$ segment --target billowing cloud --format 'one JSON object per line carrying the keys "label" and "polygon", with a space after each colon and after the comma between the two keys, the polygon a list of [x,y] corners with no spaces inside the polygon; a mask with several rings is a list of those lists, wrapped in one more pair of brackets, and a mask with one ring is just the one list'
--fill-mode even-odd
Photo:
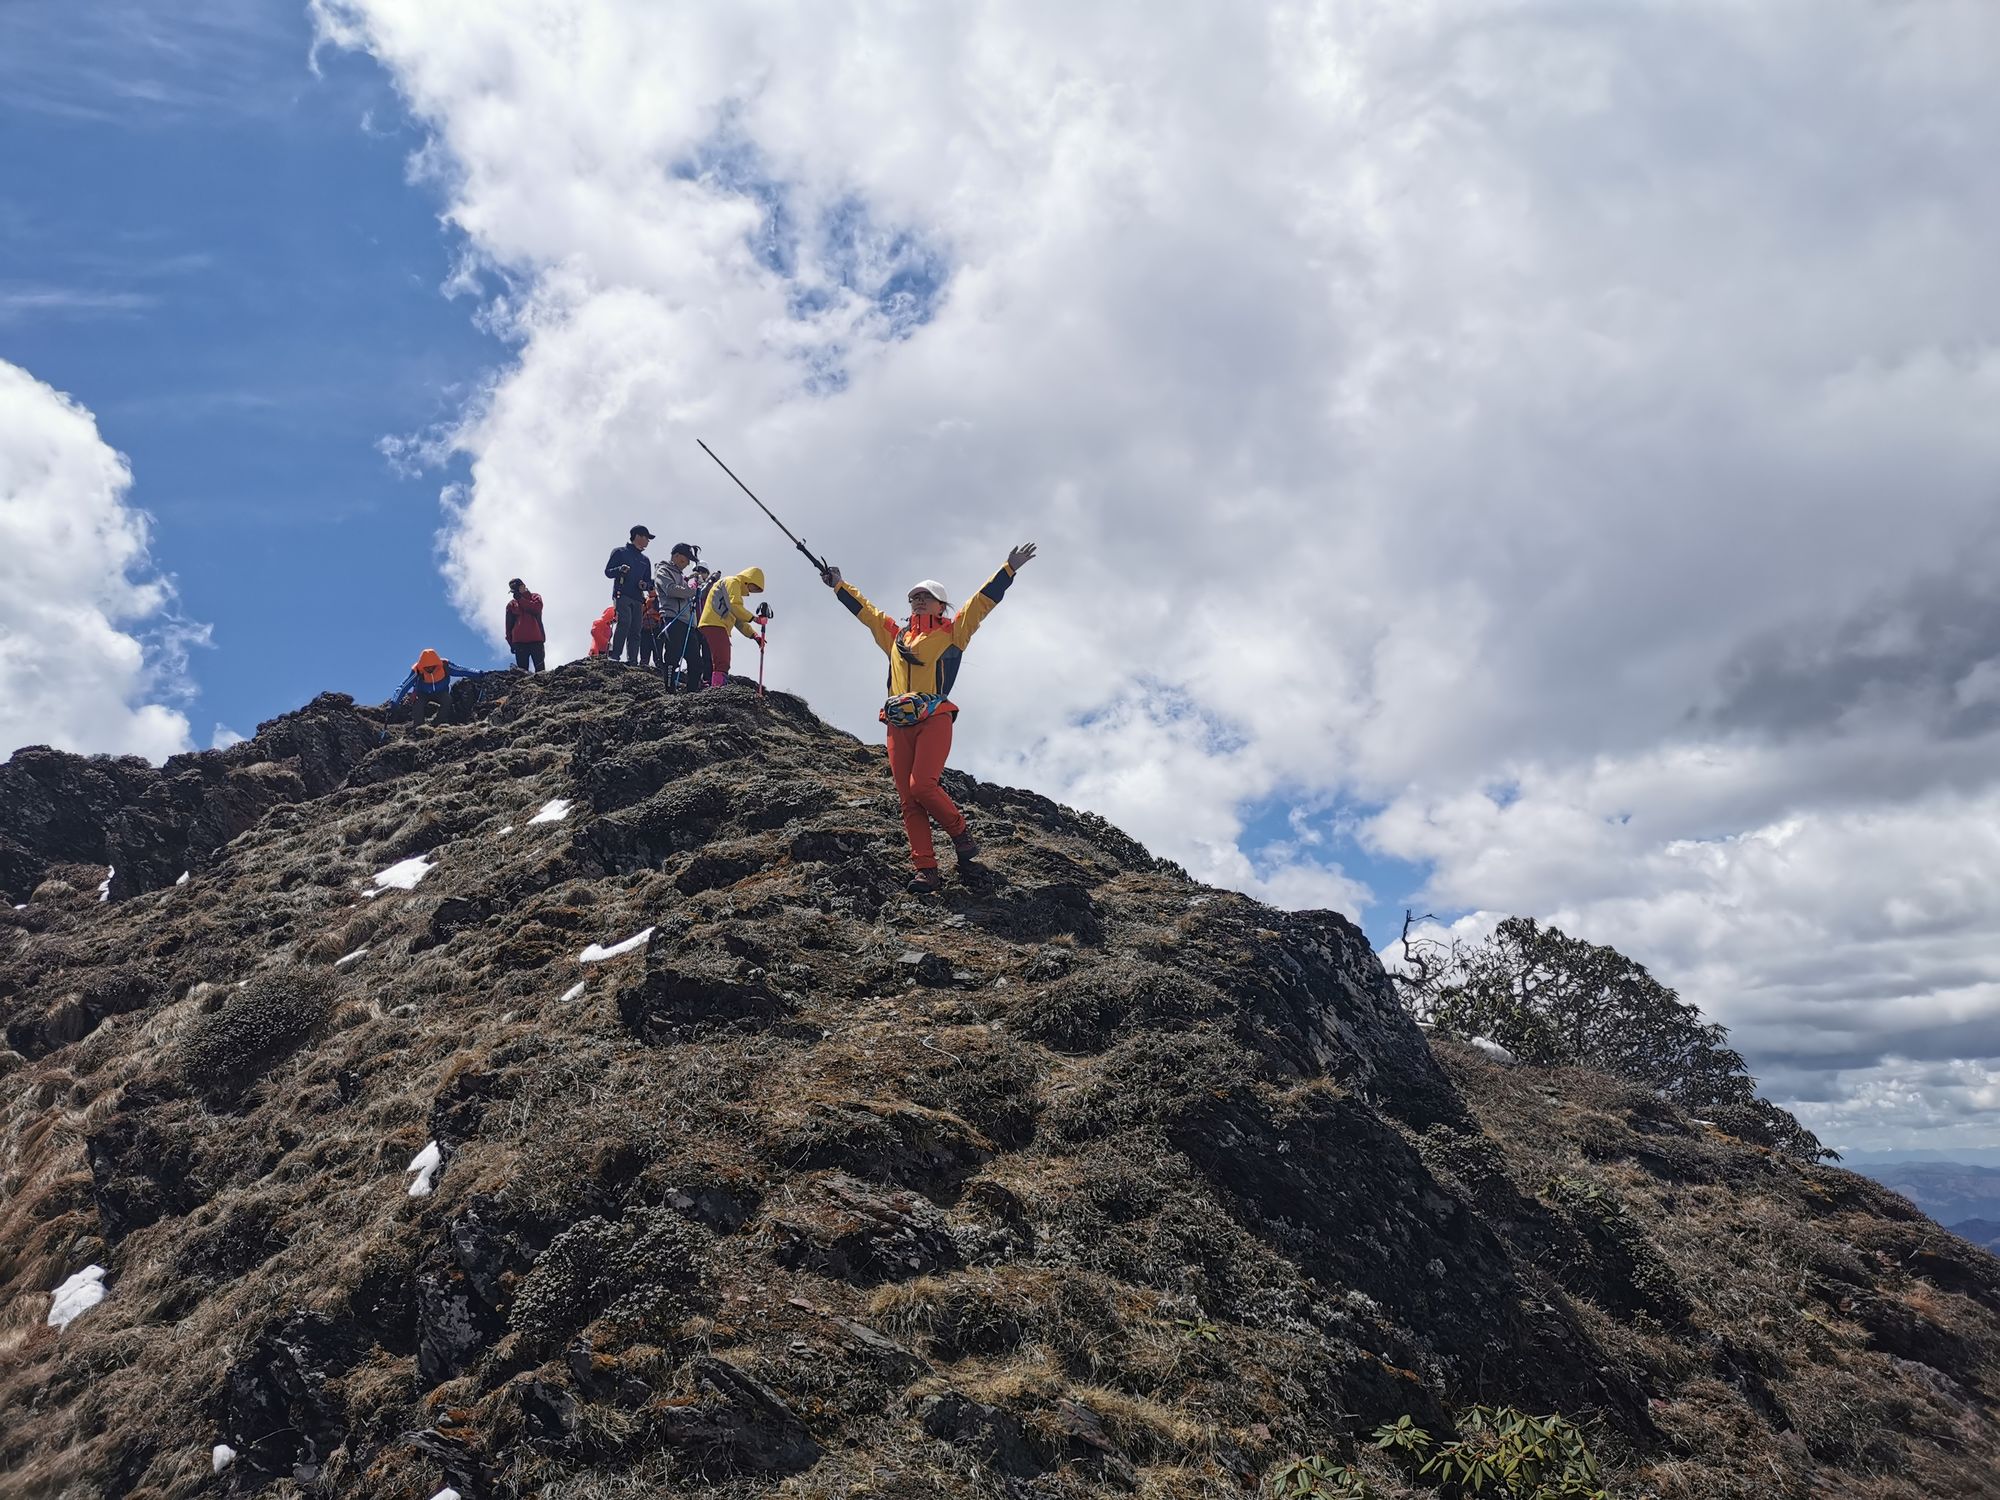
{"label": "billowing cloud", "polygon": [[0,360],[0,745],[43,743],[77,751],[134,753],[158,759],[189,747],[189,721],[171,702],[182,694],[186,646],[202,632],[171,617],[172,589],[148,565],[148,519],[126,502],[132,476],[125,459],[102,440],[91,413],[18,367]]}
{"label": "billowing cloud", "polygon": [[[1287,900],[1361,899],[1332,842],[1246,845],[1245,807],[1281,794],[1361,824],[1374,850],[1433,864],[1439,906],[1568,915],[1589,938],[1620,942],[1719,1014],[1799,1090],[1912,1051],[1885,1008],[1838,1019],[1782,976],[1819,963],[1830,937],[1911,1015],[1996,1003],[1906,958],[1893,935],[1851,918],[1917,871],[1940,821],[2000,790],[1987,704],[2000,698],[1977,575],[2000,471],[2000,286],[1987,270],[2000,216],[1989,154],[2000,133],[2000,10],[1787,0],[1754,7],[1332,0],[1165,15],[1153,6],[974,5],[891,12],[871,3],[698,7],[507,0],[451,12],[381,0],[314,0],[323,37],[379,58],[433,138],[415,167],[442,197],[488,323],[516,352],[446,444],[470,457],[472,484],[448,497],[445,574],[467,616],[489,629],[495,582],[520,573],[547,595],[556,653],[582,651],[604,556],[634,520],[774,574],[773,677],[867,733],[881,669],[796,557],[694,446],[704,436],[804,535],[885,603],[927,574],[971,588],[1023,537],[1046,549],[967,656],[960,760],[1098,808],[1199,874]],[[1875,859],[1851,876],[1767,851],[1783,828],[1825,860]],[[1803,1056],[1784,1018],[1853,1037]],[[2000,876],[1966,847],[1961,879]],[[2000,926],[1969,914],[1967,948]]]}

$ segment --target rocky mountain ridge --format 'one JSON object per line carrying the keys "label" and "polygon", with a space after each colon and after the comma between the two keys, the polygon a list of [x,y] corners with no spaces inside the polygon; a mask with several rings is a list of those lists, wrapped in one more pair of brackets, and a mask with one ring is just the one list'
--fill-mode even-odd
{"label": "rocky mountain ridge", "polygon": [[[2000,1463],[2000,1265],[1856,1174],[1800,1164],[1705,1128],[1645,1093],[1593,1075],[1509,1067],[1423,1037],[1403,1013],[1362,933],[1334,913],[1284,913],[1196,884],[1096,817],[951,773],[987,856],[939,898],[911,899],[882,750],[827,728],[797,699],[742,687],[670,698],[650,676],[588,661],[520,682],[477,723],[378,741],[379,715],[328,695],[236,747],[150,767],[25,751],[0,771],[0,880],[24,906],[1,914],[0,1403],[0,1495],[606,1496],[685,1492],[890,1497],[1244,1494],[1289,1454],[1347,1454],[1373,1423],[1409,1413],[1439,1431],[1472,1400],[1559,1411],[1590,1424],[1619,1495],[1976,1496]],[[95,1265],[103,1299],[52,1327],[52,1292]],[[1383,1495],[1429,1493],[1371,1458]]]}

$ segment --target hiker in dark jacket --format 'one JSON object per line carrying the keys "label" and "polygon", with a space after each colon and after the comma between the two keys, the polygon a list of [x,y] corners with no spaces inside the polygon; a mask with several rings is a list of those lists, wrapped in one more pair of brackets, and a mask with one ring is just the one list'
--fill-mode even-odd
{"label": "hiker in dark jacket", "polygon": [[628,543],[611,554],[604,571],[613,582],[613,601],[616,624],[610,655],[614,661],[621,657],[633,664],[640,662],[642,619],[645,597],[653,584],[653,569],[644,551],[654,536],[647,527],[639,525],[631,528]]}
{"label": "hiker in dark jacket", "polygon": [[546,635],[542,619],[543,601],[539,594],[528,590],[522,579],[516,578],[509,581],[511,597],[505,609],[505,640],[514,653],[516,669],[523,670],[545,671],[545,651]]}
{"label": "hiker in dark jacket", "polygon": [[710,683],[711,663],[707,645],[698,628],[700,615],[717,575],[705,566],[698,564],[688,573],[688,581],[694,591],[690,600],[691,616],[685,642],[686,673],[683,680],[685,687],[691,690],[704,688]]}

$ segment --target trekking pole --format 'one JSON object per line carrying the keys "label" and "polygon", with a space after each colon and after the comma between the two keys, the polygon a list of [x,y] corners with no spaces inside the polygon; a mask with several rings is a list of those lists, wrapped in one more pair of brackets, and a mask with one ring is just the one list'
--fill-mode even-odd
{"label": "trekking pole", "polygon": [[798,537],[789,530],[776,516],[708,446],[704,441],[697,439],[698,444],[738,486],[786,535],[819,573],[825,574],[828,565],[820,558],[814,555]]}
{"label": "trekking pole", "polygon": [[768,603],[760,603],[754,616],[760,623],[760,635],[759,642],[760,650],[758,683],[760,697],[765,696],[765,662],[766,644],[773,612]]}

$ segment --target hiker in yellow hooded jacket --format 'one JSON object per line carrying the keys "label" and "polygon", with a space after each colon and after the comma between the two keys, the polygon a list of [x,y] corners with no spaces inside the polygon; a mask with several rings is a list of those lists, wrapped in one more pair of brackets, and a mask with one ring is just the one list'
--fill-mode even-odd
{"label": "hiker in yellow hooded jacket", "polygon": [[903,625],[876,607],[829,565],[822,577],[846,608],[861,621],[888,658],[887,699],[879,716],[887,728],[889,760],[916,871],[909,888],[916,893],[935,892],[942,884],[930,826],[934,820],[951,839],[961,870],[979,853],[963,815],[940,785],[958,708],[949,698],[967,643],[1005,594],[1018,570],[1037,555],[1032,541],[1012,549],[1005,564],[956,615],[951,615],[943,584],[926,578],[909,591],[910,618]]}
{"label": "hiker in yellow hooded jacket", "polygon": [[731,630],[738,630],[761,646],[764,638],[756,626],[754,611],[746,602],[747,595],[764,592],[765,576],[761,568],[754,566],[716,581],[706,591],[699,622],[700,635],[707,646],[711,662],[710,686],[720,687],[726,682],[731,655]]}

